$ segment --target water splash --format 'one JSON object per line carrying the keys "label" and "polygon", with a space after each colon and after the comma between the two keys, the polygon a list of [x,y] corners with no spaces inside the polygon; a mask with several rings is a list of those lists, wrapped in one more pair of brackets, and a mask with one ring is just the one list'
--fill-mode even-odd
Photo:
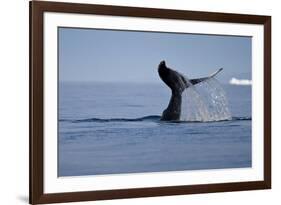
{"label": "water splash", "polygon": [[[231,113],[229,109],[227,97],[225,92],[219,82],[214,78],[210,78],[195,85],[189,86],[182,94],[182,103],[180,121],[212,121],[231,120]],[[188,78],[185,77],[185,80],[189,82]]]}

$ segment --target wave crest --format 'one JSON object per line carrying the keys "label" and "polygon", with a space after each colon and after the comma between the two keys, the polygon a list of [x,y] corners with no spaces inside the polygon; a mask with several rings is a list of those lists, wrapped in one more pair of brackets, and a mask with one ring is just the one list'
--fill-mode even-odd
{"label": "wave crest", "polygon": [[[151,116],[146,116],[138,118],[110,118],[106,119],[100,118],[91,118],[74,120],[62,119],[58,120],[61,122],[79,123],[92,122],[106,123],[107,122],[140,122],[144,121],[149,122],[159,122],[161,118],[161,116],[157,115],[149,115]],[[232,117],[231,119],[223,120],[219,120],[222,121],[237,121],[252,120],[252,118],[250,117]],[[201,121],[173,121],[178,123],[199,122],[203,122]],[[217,121],[212,121],[215,122],[219,122]]]}
{"label": "wave crest", "polygon": [[150,116],[146,116],[138,118],[110,118],[106,119],[100,118],[91,118],[75,120],[69,120],[74,123],[87,122],[132,122],[149,121],[159,121],[161,117],[161,116],[156,115],[152,115]]}

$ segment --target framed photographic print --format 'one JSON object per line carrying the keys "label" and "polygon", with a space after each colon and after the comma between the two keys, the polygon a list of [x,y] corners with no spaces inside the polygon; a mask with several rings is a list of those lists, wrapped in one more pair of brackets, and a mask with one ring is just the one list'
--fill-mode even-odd
{"label": "framed photographic print", "polygon": [[271,189],[271,16],[266,16],[142,8],[67,3],[30,1],[30,203],[34,204],[127,198],[262,189]]}

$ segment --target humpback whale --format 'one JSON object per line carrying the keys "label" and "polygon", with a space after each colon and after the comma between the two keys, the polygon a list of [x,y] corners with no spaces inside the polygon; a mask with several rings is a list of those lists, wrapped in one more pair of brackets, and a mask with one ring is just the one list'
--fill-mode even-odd
{"label": "humpback whale", "polygon": [[213,77],[217,74],[223,69],[221,68],[209,76],[207,77],[200,78],[188,80],[181,74],[178,72],[172,69],[167,67],[165,61],[161,61],[158,67],[158,73],[163,82],[171,89],[171,97],[167,108],[163,111],[162,115],[161,120],[166,121],[176,121],[180,120],[181,109],[182,99],[182,94],[185,89],[192,85],[195,85],[201,82]]}

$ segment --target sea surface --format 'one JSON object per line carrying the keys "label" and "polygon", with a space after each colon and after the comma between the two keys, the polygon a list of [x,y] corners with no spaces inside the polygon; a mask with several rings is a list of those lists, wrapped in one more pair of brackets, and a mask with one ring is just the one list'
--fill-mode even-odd
{"label": "sea surface", "polygon": [[160,121],[161,112],[167,107],[171,93],[166,86],[161,84],[117,83],[59,82],[59,135],[58,176],[75,176],[132,173],[212,169],[252,167],[251,128],[251,86],[222,85],[226,93],[231,113],[233,119],[216,122],[166,122]]}

